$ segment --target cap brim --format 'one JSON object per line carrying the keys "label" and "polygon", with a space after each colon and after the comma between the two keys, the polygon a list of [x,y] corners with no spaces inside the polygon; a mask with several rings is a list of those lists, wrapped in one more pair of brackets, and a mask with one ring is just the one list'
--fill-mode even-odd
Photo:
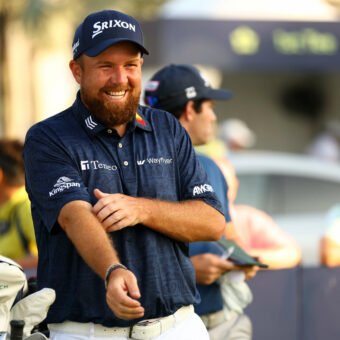
{"label": "cap brim", "polygon": [[204,98],[216,100],[228,100],[232,98],[233,97],[233,93],[230,91],[222,89],[209,89],[209,90],[203,93]]}
{"label": "cap brim", "polygon": [[119,38],[117,39],[110,39],[106,40],[87,50],[83,52],[86,55],[90,57],[94,57],[98,55],[111,46],[115,44],[120,42],[127,41],[132,43],[136,45],[143,53],[148,55],[149,54],[148,50],[145,49],[145,47],[133,40],[125,38]]}

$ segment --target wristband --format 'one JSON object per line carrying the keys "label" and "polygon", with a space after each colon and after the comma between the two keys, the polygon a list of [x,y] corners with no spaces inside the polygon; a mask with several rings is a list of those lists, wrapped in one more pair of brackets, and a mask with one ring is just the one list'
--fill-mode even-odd
{"label": "wristband", "polygon": [[105,280],[105,289],[107,289],[108,280],[111,273],[116,269],[121,268],[127,270],[127,266],[126,268],[123,264],[117,263],[113,263],[115,264],[110,265],[106,271]]}

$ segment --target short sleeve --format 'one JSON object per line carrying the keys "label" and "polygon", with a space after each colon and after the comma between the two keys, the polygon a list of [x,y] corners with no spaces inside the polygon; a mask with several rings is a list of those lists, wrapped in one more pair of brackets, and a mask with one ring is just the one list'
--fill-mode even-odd
{"label": "short sleeve", "polygon": [[[196,199],[200,199],[215,208],[223,214],[222,206],[209,180],[206,172],[200,161],[198,159],[193,147],[189,136],[185,129],[181,126],[176,126],[177,131],[175,139],[176,143],[178,159],[177,159],[179,171],[181,194],[181,200]],[[180,125],[179,121],[177,125]]]}
{"label": "short sleeve", "polygon": [[198,154],[197,156],[199,160],[202,164],[207,174],[211,184],[218,198],[221,203],[226,222],[230,222],[231,218],[229,208],[228,189],[229,191],[228,185],[224,176],[221,170],[214,160],[204,155]]}
{"label": "short sleeve", "polygon": [[56,223],[61,208],[67,203],[74,200],[82,200],[90,202],[89,192],[83,183],[78,170],[76,164],[66,150],[52,141],[43,134],[36,131],[28,133],[25,144],[23,156],[25,164],[26,178],[26,189],[31,200],[33,217],[35,213],[40,218],[50,231]]}

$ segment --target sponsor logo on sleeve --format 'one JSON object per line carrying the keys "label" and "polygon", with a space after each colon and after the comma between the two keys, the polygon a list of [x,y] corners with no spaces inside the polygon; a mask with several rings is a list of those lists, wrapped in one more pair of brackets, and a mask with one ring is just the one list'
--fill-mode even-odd
{"label": "sponsor logo on sleeve", "polygon": [[199,186],[195,186],[193,189],[193,196],[200,195],[206,192],[214,192],[214,191],[211,185],[207,184],[203,184]]}
{"label": "sponsor logo on sleeve", "polygon": [[49,196],[51,197],[58,193],[62,192],[67,189],[74,187],[80,187],[80,183],[76,182],[75,182],[71,179],[65,176],[61,177],[60,177],[54,185],[54,189],[53,190],[49,192]]}

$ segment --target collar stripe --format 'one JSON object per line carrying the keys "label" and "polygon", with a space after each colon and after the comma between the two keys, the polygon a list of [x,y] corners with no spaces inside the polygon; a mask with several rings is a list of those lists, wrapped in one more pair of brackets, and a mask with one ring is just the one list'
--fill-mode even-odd
{"label": "collar stripe", "polygon": [[137,112],[136,114],[136,118],[137,122],[144,126],[146,126],[146,124],[144,120],[142,118]]}
{"label": "collar stripe", "polygon": [[98,125],[98,124],[93,121],[91,116],[89,116],[85,119],[85,123],[88,128],[92,130],[93,129]]}

